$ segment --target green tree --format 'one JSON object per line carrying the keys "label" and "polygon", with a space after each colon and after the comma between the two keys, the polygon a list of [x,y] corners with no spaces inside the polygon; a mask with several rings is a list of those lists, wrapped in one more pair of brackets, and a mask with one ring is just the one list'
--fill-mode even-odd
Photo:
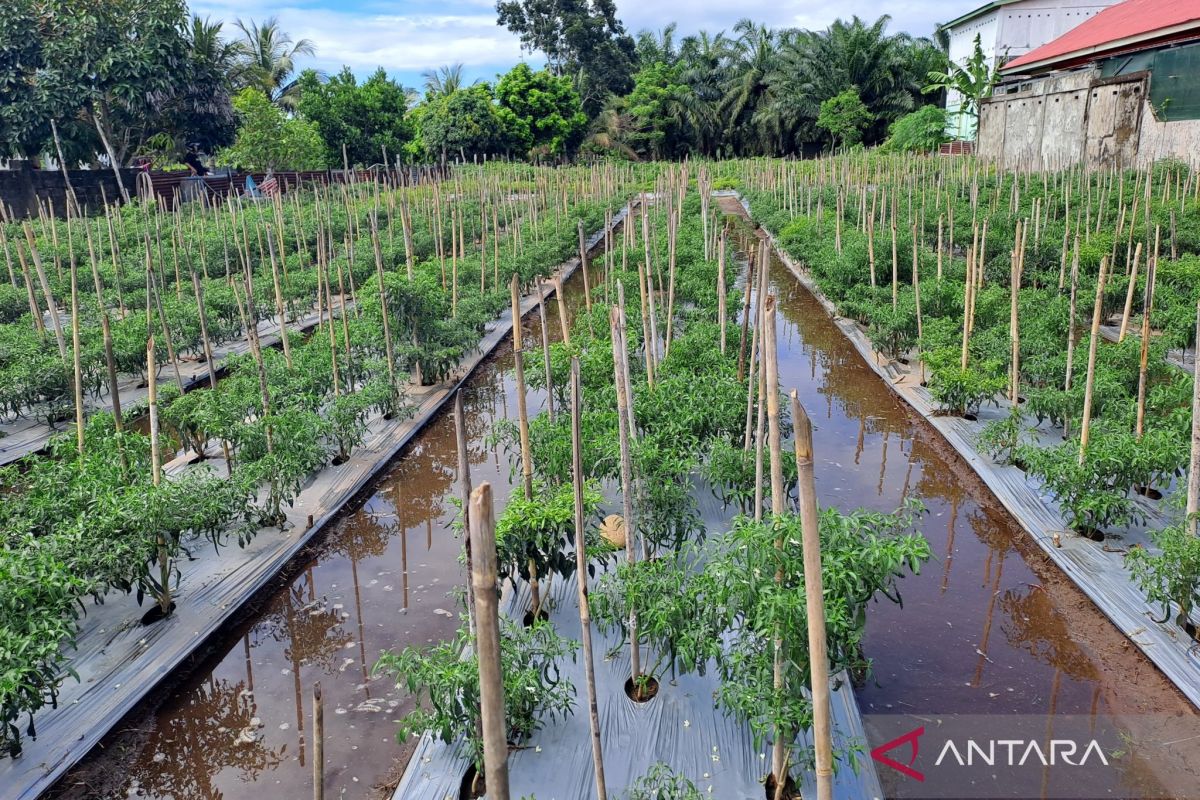
{"label": "green tree", "polygon": [[982,49],[980,37],[977,33],[972,54],[962,66],[949,61],[944,71],[933,70],[927,73],[927,84],[922,91],[927,93],[944,92],[956,94],[959,101],[958,111],[955,115],[956,121],[957,138],[964,138],[966,120],[977,118],[980,102],[991,94],[998,77],[998,69],[990,65]]}
{"label": "green tree", "polygon": [[554,74],[571,76],[580,95],[585,112],[593,116],[602,109],[609,94],[623,95],[631,89],[636,60],[636,44],[617,17],[615,0],[497,0],[498,23],[519,36],[523,49],[544,53]]}
{"label": "green tree", "polygon": [[520,63],[501,78],[497,85],[496,94],[502,109],[508,109],[529,133],[533,155],[571,156],[578,147],[586,130],[588,119],[582,110],[579,96],[568,78],[556,76],[547,70],[533,72],[528,64]]}
{"label": "green tree", "polygon": [[[455,63],[422,72],[426,96],[446,96],[460,89],[468,88],[462,63]],[[480,81],[475,81],[472,85],[476,85]]]}
{"label": "green tree", "polygon": [[249,87],[240,92],[232,101],[240,122],[234,144],[218,153],[218,162],[253,170],[293,169],[302,170],[325,168],[325,145],[316,126],[302,117],[288,117],[257,88]]}
{"label": "green tree", "polygon": [[633,125],[632,146],[641,154],[655,159],[682,156],[689,148],[691,140],[682,98],[688,93],[688,88],[678,83],[678,69],[659,62],[636,73],[634,91],[628,96],[629,112]]}
{"label": "green tree", "polygon": [[901,152],[928,152],[937,149],[946,139],[947,112],[942,107],[935,105],[927,105],[898,119],[889,126],[889,136],[884,145],[885,149]]}
{"label": "green tree", "polygon": [[833,141],[834,147],[855,145],[861,141],[863,130],[870,124],[874,117],[864,103],[855,88],[849,88],[821,102],[816,125],[828,131]]}
{"label": "green tree", "polygon": [[342,71],[323,82],[314,70],[304,70],[298,80],[299,94],[298,113],[317,127],[325,146],[325,160],[327,164],[341,164],[343,144],[351,164],[369,164],[383,161],[385,149],[389,163],[406,152],[414,134],[411,122],[405,117],[412,92],[389,77],[381,67],[361,85],[347,66]]}
{"label": "green tree", "polygon": [[294,42],[288,34],[281,29],[276,17],[270,17],[260,25],[252,20],[248,23],[239,20],[235,23],[242,35],[239,45],[242,55],[243,85],[258,88],[275,104],[287,110],[294,110],[299,98],[298,81],[293,78],[298,57],[315,55],[316,47],[312,40],[304,39]]}
{"label": "green tree", "polygon": [[413,116],[426,156],[442,162],[458,157],[468,161],[480,156],[527,152],[532,138],[528,126],[508,109],[497,107],[491,87],[485,84],[479,84],[466,89],[459,89],[442,96],[427,96],[426,100],[414,110]]}

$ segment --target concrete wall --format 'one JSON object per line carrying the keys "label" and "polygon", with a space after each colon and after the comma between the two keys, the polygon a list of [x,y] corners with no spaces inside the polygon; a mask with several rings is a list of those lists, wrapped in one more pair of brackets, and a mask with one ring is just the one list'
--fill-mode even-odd
{"label": "concrete wall", "polygon": [[[1065,33],[1119,0],[1018,0],[987,12],[949,29],[949,58],[953,62],[963,66],[974,52],[974,38],[978,33],[982,50],[993,67],[1043,45]],[[957,119],[961,100],[956,92],[948,92],[946,104],[949,114],[947,134],[955,138],[971,138],[975,133],[975,119],[969,118]]]}
{"label": "concrete wall", "polygon": [[[29,162],[13,161],[10,169],[0,171],[0,201],[6,213],[16,218],[37,216],[39,203],[51,207],[56,214],[63,215],[67,202],[67,191],[61,170],[34,170]],[[119,200],[120,194],[114,174],[110,169],[97,170],[71,170],[69,174],[71,183],[80,204],[86,209],[101,209],[105,198],[110,202]],[[128,192],[132,195],[136,192],[136,169],[121,169],[122,179]]]}
{"label": "concrete wall", "polygon": [[984,160],[997,162],[1009,170],[1059,169],[1081,162],[1095,168],[1143,166],[1168,156],[1194,163],[1200,158],[1200,120],[1166,122],[1157,120],[1148,100],[1148,74],[1140,73],[1103,80],[1096,69],[1085,69],[1019,84],[1019,91],[999,95],[982,103],[976,153]]}

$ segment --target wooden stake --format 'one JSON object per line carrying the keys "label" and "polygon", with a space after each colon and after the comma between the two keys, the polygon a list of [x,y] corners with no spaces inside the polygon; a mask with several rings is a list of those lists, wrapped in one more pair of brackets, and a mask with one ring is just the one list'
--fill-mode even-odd
{"label": "wooden stake", "polygon": [[535,280],[539,296],[538,309],[540,325],[540,331],[546,386],[546,397],[547,411],[550,422],[555,422],[556,416],[555,407],[553,378],[551,364],[550,348],[545,301],[546,300],[544,286],[540,277]]}
{"label": "wooden stake", "polygon": [[[628,565],[633,568],[636,562],[635,527],[633,499],[632,457],[630,440],[631,418],[630,388],[625,381],[627,357],[625,350],[625,335],[619,308],[615,305],[610,308],[610,328],[613,346],[614,384],[616,391],[619,425],[620,467],[623,519],[625,530],[625,546]],[[635,692],[639,691],[639,680],[641,673],[636,609],[632,609],[629,618],[629,628],[631,663],[631,681]]]}
{"label": "wooden stake", "polygon": [[829,666],[827,650],[819,528],[819,512],[815,484],[811,421],[798,400],[797,391],[790,391],[794,431],[801,523],[813,713],[813,732],[816,761],[817,800],[832,800],[833,751],[832,746]]}
{"label": "wooden stake", "polygon": [[496,800],[509,800],[508,750],[507,745],[504,694],[500,658],[500,639],[498,609],[497,565],[493,495],[490,483],[485,481],[471,493],[468,514],[470,551],[474,556],[470,571],[477,633],[475,640],[479,663],[480,703],[485,783],[488,795]]}
{"label": "wooden stake", "polygon": [[[1194,537],[1197,533],[1200,509],[1200,358],[1194,358],[1193,373],[1193,397],[1191,443],[1186,506],[1188,530]],[[1197,353],[1200,354],[1200,302],[1198,302],[1196,318],[1197,344]]]}
{"label": "wooden stake", "polygon": [[[782,463],[776,330],[776,303],[773,295],[767,295],[763,304],[762,359],[765,378],[765,399],[768,429],[768,444],[770,459],[771,502],[772,516],[777,519],[785,512],[785,493]],[[772,767],[776,782],[775,799],[780,798],[787,778],[786,766],[789,742],[796,732],[778,727],[775,732],[772,755]],[[777,625],[773,634],[774,642],[773,689],[777,694],[786,691],[785,663],[781,630]],[[782,552],[786,543],[781,535],[775,542],[775,549]],[[784,579],[781,566],[775,573],[775,583],[781,585]]]}
{"label": "wooden stake", "polygon": [[572,473],[574,492],[575,538],[579,609],[582,637],[582,646],[588,697],[591,745],[597,800],[607,800],[607,795],[601,742],[591,634],[591,624],[587,581],[588,575],[585,545],[581,428],[581,395],[578,357],[572,359],[571,376]]}
{"label": "wooden stake", "polygon": [[[150,432],[152,485],[156,488],[160,486],[162,478],[157,391],[157,384],[154,339],[152,335],[147,341],[148,410]],[[160,530],[157,534],[157,546],[160,572],[159,576],[160,586],[159,605],[164,618],[170,614],[172,604],[170,586],[170,560],[164,535]]]}
{"label": "wooden stake", "polygon": [[1131,315],[1133,298],[1136,286],[1138,273],[1138,266],[1142,249],[1142,242],[1138,241],[1134,252],[1131,269],[1128,280],[1128,284],[1118,339],[1118,343],[1123,342],[1126,336]]}
{"label": "wooden stake", "polygon": [[[1143,302],[1139,378],[1135,432],[1136,439],[1140,441],[1143,434],[1146,395],[1148,382],[1148,359],[1151,330],[1151,318],[1156,277],[1157,259],[1148,256],[1147,265],[1146,286],[1144,292]],[[1200,354],[1200,345],[1197,352]]]}
{"label": "wooden stake", "polygon": [[1103,292],[1108,265],[1107,256],[1101,260],[1097,284],[1096,295],[1092,322],[1088,356],[1087,374],[1085,386],[1085,394],[1080,433],[1079,465],[1083,465],[1086,455],[1086,450],[1089,438],[1095,375],[1095,368],[1103,300]]}
{"label": "wooden stake", "polygon": [[77,265],[73,249],[70,256],[71,303],[72,344],[73,362],[73,388],[75,409],[77,441],[77,449],[80,456],[84,454],[84,418],[79,308],[77,272]]}
{"label": "wooden stake", "polygon": [[[523,489],[526,500],[533,500],[533,475],[524,371],[522,319],[520,308],[519,277],[514,272],[510,284],[513,345],[521,456]],[[540,588],[536,566],[531,557],[528,564],[533,618],[537,620],[541,607]]]}

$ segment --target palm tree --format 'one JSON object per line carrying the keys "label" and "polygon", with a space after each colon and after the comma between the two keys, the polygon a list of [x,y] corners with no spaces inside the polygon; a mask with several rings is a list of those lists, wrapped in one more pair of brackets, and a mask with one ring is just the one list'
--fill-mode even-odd
{"label": "palm tree", "polygon": [[[444,65],[434,70],[427,70],[422,73],[426,95],[432,97],[444,97],[466,87],[464,71],[464,65],[460,62],[449,65]],[[475,85],[479,83],[478,79],[469,85]]]}
{"label": "palm tree", "polygon": [[730,74],[731,42],[722,31],[713,36],[703,29],[696,35],[685,37],[679,51],[679,80],[690,92],[680,101],[684,104],[688,123],[695,132],[698,147],[705,155],[714,155],[721,139],[722,129],[719,107]]}
{"label": "palm tree", "polygon": [[260,25],[251,20],[248,25],[240,19],[235,23],[241,31],[243,38],[238,44],[241,51],[243,70],[243,85],[260,89],[279,107],[288,111],[293,111],[298,100],[298,84],[295,77],[297,57],[316,55],[316,46],[310,39],[303,39],[294,42],[288,34],[281,29],[276,17],[270,17]]}
{"label": "palm tree", "polygon": [[771,28],[743,18],[732,29],[738,35],[731,48],[730,71],[719,108],[726,125],[727,139],[739,153],[767,154],[773,150],[770,133],[758,111],[771,103],[772,89],[769,79],[776,67],[778,54],[778,35]]}
{"label": "palm tree", "polygon": [[647,29],[638,32],[636,39],[637,60],[639,68],[644,68],[660,62],[670,66],[674,65],[680,55],[675,45],[676,23],[670,23],[657,33]]}
{"label": "palm tree", "polygon": [[640,160],[638,153],[631,143],[636,134],[634,120],[628,112],[627,98],[611,95],[608,103],[592,122],[591,131],[587,141],[588,145],[598,150],[605,150],[632,160]]}

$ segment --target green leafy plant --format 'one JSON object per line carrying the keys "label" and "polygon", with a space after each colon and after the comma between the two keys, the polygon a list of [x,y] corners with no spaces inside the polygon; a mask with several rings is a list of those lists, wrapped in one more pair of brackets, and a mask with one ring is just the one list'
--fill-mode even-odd
{"label": "green leafy plant", "polygon": [[1153,534],[1157,552],[1144,547],[1133,547],[1126,556],[1126,565],[1151,604],[1160,606],[1163,614],[1161,622],[1168,621],[1176,608],[1175,622],[1192,636],[1196,637],[1196,625],[1191,615],[1200,603],[1200,538],[1191,533],[1185,524],[1175,524],[1162,529]]}
{"label": "green leafy plant", "polygon": [[[483,745],[479,732],[480,715],[479,668],[470,633],[464,626],[453,639],[426,649],[411,646],[398,653],[383,651],[373,672],[390,674],[424,705],[409,713],[402,721],[396,737],[401,742],[428,731],[447,744],[463,739],[467,756],[482,773]],[[551,624],[537,619],[529,628],[505,619],[501,624],[500,651],[508,742],[517,746],[543,725],[547,719],[572,714],[575,706],[575,686],[560,675],[558,664],[563,658],[574,656],[579,644],[560,636]]]}

